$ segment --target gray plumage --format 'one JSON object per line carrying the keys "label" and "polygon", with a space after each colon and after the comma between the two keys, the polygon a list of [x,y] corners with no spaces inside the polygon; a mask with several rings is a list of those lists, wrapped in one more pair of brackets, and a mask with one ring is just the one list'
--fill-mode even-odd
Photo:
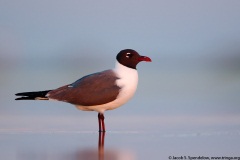
{"label": "gray plumage", "polygon": [[111,70],[107,70],[105,71],[96,73],[83,77],[80,79],[69,85],[66,85],[57,89],[48,92],[47,96],[48,98],[53,99],[60,101],[64,101],[75,105],[88,106],[99,105],[103,104],[108,103],[116,99],[119,93],[121,88],[120,87],[116,85],[116,81],[118,78],[116,74]]}

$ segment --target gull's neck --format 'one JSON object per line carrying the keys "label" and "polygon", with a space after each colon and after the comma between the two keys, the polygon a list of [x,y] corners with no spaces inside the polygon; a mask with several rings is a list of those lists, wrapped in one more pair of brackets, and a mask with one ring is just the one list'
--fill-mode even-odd
{"label": "gull's neck", "polygon": [[131,71],[135,72],[138,70],[131,68],[127,67],[123,65],[117,61],[116,62],[114,70],[117,72],[122,72],[127,71],[127,72]]}
{"label": "gull's neck", "polygon": [[116,62],[114,70],[115,72],[119,77],[120,78],[124,77],[128,78],[127,77],[129,78],[133,76],[137,79],[138,75],[137,70],[135,69],[130,68],[125,66],[121,64],[117,61]]}

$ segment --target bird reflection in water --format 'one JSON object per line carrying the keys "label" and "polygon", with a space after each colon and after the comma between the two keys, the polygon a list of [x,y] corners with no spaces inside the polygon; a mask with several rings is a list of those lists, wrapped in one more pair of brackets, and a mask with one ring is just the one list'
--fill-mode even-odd
{"label": "bird reflection in water", "polygon": [[105,132],[101,132],[100,130],[99,134],[98,147],[98,159],[100,160],[104,160],[104,146],[105,136]]}
{"label": "bird reflection in water", "polygon": [[99,132],[98,143],[98,151],[91,149],[86,150],[82,150],[78,152],[75,158],[75,160],[135,160],[135,156],[132,152],[124,150],[112,150],[106,149],[106,151],[104,147],[105,139],[106,132]]}
{"label": "bird reflection in water", "polygon": [[[86,148],[86,145],[83,150],[83,148],[79,148],[79,144],[77,148],[76,147],[73,142],[72,148],[69,145],[70,149],[70,153],[65,147],[68,143],[68,139],[67,141],[66,139],[67,143],[61,141],[57,148],[55,144],[56,141],[49,138],[48,135],[44,135],[43,142],[42,140],[40,144],[38,140],[39,139],[31,139],[27,141],[32,145],[27,146],[23,144],[21,146],[17,154],[17,159],[22,160],[38,160],[42,159],[61,160],[132,160],[136,159],[134,153],[128,150],[124,149],[117,149],[119,148],[111,149],[105,148],[104,143],[105,145],[105,138],[109,135],[105,132],[99,132],[98,135],[98,142],[97,144],[95,140],[96,147]],[[95,137],[97,135],[95,134],[89,134]],[[62,135],[56,139],[64,138],[62,136]],[[59,136],[57,133],[54,137],[55,137]],[[76,141],[77,145],[80,142]],[[30,139],[27,136],[26,139]],[[69,137],[68,134],[67,137]],[[118,142],[117,140],[116,143]],[[21,147],[24,146],[26,147]]]}

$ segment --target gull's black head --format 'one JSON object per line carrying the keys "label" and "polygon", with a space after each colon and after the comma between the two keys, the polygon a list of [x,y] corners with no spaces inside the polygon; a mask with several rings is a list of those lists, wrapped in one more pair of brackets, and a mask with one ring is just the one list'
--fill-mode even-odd
{"label": "gull's black head", "polygon": [[135,50],[129,49],[125,49],[121,51],[120,51],[117,56],[116,58],[119,63],[127,67],[134,69],[136,69],[137,64],[142,61],[151,62],[151,59],[148,57],[139,55]]}

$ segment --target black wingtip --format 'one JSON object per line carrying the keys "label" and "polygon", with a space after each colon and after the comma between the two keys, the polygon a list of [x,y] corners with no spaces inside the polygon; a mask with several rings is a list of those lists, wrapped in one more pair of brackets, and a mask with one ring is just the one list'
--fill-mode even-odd
{"label": "black wingtip", "polygon": [[35,97],[18,97],[20,98],[16,98],[15,100],[35,100]]}
{"label": "black wingtip", "polygon": [[26,96],[31,95],[35,92],[20,92],[22,93],[17,93],[14,95],[19,96]]}
{"label": "black wingtip", "polygon": [[18,96],[22,96],[22,94],[21,93],[17,93],[14,95]]}
{"label": "black wingtip", "polygon": [[35,99],[42,100],[48,100],[48,97],[47,99],[46,94],[50,91],[52,90],[47,90],[43,91],[29,92],[23,92],[14,94],[17,96],[21,96],[21,97],[14,99],[17,100],[37,100]]}

